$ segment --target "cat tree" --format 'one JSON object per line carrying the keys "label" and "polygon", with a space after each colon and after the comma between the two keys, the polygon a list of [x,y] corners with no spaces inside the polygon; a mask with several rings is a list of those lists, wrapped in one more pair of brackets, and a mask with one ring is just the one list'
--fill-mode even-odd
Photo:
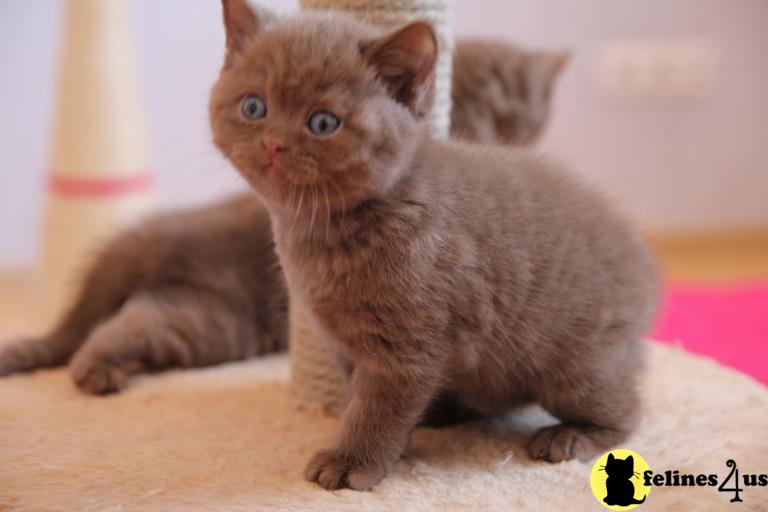
{"label": "cat tree", "polygon": [[110,235],[148,211],[151,204],[151,180],[147,169],[144,121],[133,44],[128,25],[129,0],[69,0],[66,5],[57,94],[57,99],[49,177],[43,253],[43,274],[47,320],[54,318],[71,293],[72,277],[83,265],[83,259],[99,240]]}
{"label": "cat tree", "polygon": [[[436,29],[440,42],[440,55],[437,63],[434,87],[434,102],[428,120],[435,137],[445,137],[449,134],[451,103],[451,74],[453,39],[452,31],[453,11],[453,0],[300,0],[301,7],[307,9],[333,9],[346,11],[367,22],[390,28],[415,20],[428,20]],[[338,413],[343,409],[347,399],[346,378],[338,363],[330,340],[324,338],[316,327],[312,325],[311,317],[296,297],[292,295],[290,305],[290,343],[293,395],[301,406],[330,413]]]}

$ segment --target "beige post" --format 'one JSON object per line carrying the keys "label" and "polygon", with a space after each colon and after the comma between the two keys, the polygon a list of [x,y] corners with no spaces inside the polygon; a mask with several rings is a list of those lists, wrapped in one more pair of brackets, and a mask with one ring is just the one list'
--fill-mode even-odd
{"label": "beige post", "polygon": [[[437,30],[441,45],[441,52],[436,71],[434,104],[428,120],[436,137],[447,137],[450,125],[451,93],[451,72],[453,41],[452,28],[453,0],[299,0],[303,9],[335,9],[347,11],[368,22],[391,28],[419,19],[429,20]],[[292,387],[293,395],[301,406],[337,414],[344,406],[347,398],[346,379],[337,362],[330,342],[321,336],[318,329],[313,327],[309,316],[293,295],[290,304],[290,345],[292,372]]]}
{"label": "beige post", "polygon": [[100,240],[137,218],[149,209],[151,184],[146,158],[144,122],[133,46],[128,27],[129,0],[67,0],[66,6],[57,95],[57,108],[54,125],[43,251],[43,284],[48,319],[57,314],[70,292],[84,261]]}

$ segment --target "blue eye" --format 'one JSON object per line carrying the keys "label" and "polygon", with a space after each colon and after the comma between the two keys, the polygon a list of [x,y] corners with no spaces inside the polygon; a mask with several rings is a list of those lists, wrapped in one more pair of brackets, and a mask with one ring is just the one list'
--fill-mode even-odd
{"label": "blue eye", "polygon": [[267,113],[267,107],[265,102],[257,96],[249,95],[242,100],[241,107],[242,116],[249,120],[254,120],[266,117]]}
{"label": "blue eye", "polygon": [[333,114],[325,111],[321,111],[313,114],[310,118],[307,126],[312,133],[320,136],[328,135],[336,131],[341,125],[341,120]]}

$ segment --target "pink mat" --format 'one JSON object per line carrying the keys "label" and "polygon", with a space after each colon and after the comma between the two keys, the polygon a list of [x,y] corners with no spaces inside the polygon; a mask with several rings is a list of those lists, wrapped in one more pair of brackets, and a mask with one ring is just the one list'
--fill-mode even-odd
{"label": "pink mat", "polygon": [[680,344],[690,351],[712,357],[724,364],[745,372],[762,382],[768,384],[768,282],[752,282],[723,286],[687,283],[667,283],[662,309],[653,335],[653,339]]}

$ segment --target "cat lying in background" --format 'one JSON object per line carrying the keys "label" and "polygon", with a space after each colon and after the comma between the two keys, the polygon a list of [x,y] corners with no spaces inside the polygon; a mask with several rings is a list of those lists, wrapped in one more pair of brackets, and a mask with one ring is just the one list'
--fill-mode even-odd
{"label": "cat lying in background", "polygon": [[[286,291],[274,248],[266,209],[248,193],[189,210],[159,214],[135,228],[119,234],[104,247],[90,266],[74,301],[53,331],[41,338],[23,339],[0,347],[0,375],[69,363],[74,381],[85,393],[100,394],[119,391],[126,385],[131,374],[173,367],[205,366],[285,349],[287,345]],[[452,135],[473,141],[523,146],[533,143],[541,134],[548,120],[554,84],[568,58],[562,53],[525,50],[503,42],[481,41],[459,41],[454,55]]]}

